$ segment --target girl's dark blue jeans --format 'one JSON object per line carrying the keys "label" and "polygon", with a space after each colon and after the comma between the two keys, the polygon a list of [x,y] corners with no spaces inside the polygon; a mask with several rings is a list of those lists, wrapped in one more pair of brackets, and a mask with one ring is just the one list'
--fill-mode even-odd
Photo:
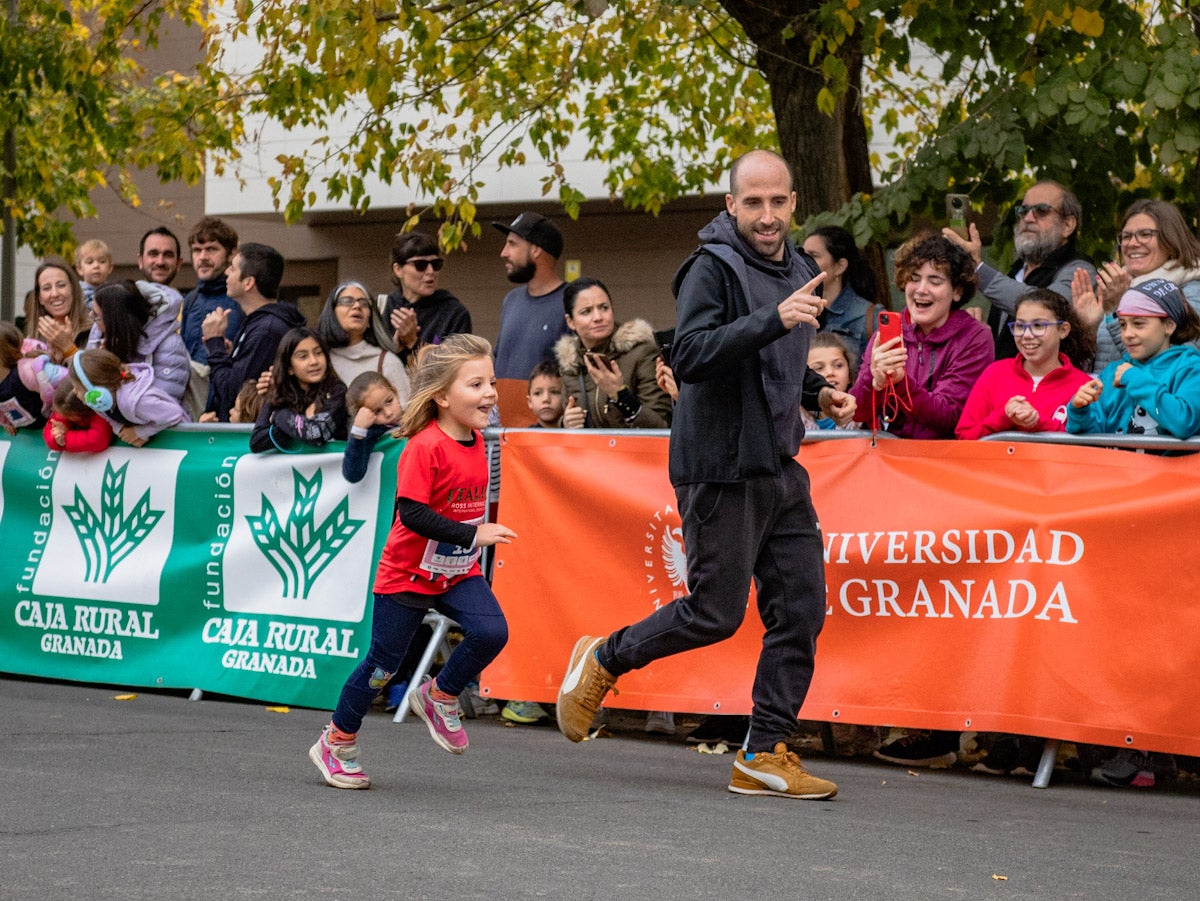
{"label": "girl's dark blue jeans", "polygon": [[[456,696],[500,653],[508,639],[507,622],[489,585],[482,576],[461,580],[441,595],[375,594],[371,642],[367,653],[344,685],[332,718],[334,725],[344,732],[356,734],[374,698],[400,666],[415,633],[428,610],[432,608],[456,621],[462,628],[464,639],[457,645],[437,676],[437,685],[443,691]],[[417,598],[426,607],[412,605]]]}

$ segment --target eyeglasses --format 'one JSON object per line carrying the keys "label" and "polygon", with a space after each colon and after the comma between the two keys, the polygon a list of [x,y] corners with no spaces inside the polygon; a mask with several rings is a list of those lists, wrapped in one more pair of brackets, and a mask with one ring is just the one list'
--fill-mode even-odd
{"label": "eyeglasses", "polygon": [[1136,241],[1142,244],[1146,244],[1160,232],[1155,228],[1144,228],[1131,231],[1121,231],[1117,237],[1119,245],[1124,245]]}
{"label": "eyeglasses", "polygon": [[335,299],[335,303],[338,307],[347,308],[353,308],[359,306],[369,309],[371,305],[370,299],[354,296],[342,296]]}
{"label": "eyeglasses", "polygon": [[1032,212],[1038,220],[1047,216],[1051,213],[1061,213],[1059,209],[1047,203],[1026,204],[1022,203],[1015,206],[1014,210],[1019,219]]}
{"label": "eyeglasses", "polygon": [[1065,321],[1059,320],[1050,321],[1046,320],[1023,321],[1013,320],[1006,324],[1014,337],[1020,337],[1025,334],[1031,334],[1035,337],[1043,337],[1051,327],[1061,325]]}
{"label": "eyeglasses", "polygon": [[423,273],[431,266],[434,272],[440,272],[444,265],[444,259],[439,258],[433,259],[411,259],[406,261],[406,264],[411,264],[419,273]]}

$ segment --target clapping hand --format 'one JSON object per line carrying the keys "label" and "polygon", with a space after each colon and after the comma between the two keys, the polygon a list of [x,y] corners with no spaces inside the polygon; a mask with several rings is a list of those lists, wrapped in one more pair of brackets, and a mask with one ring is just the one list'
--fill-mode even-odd
{"label": "clapping hand", "polygon": [[1034,430],[1038,424],[1040,418],[1037,411],[1024,396],[1016,395],[1009,399],[1005,407],[1005,414],[1018,429],[1029,431]]}

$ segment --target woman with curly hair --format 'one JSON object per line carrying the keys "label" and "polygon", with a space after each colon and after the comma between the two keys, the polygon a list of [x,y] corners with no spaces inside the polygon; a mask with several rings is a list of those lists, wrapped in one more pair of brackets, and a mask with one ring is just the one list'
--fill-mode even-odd
{"label": "woman with curly hair", "polygon": [[977,282],[972,257],[948,239],[935,233],[916,236],[900,247],[895,256],[896,285],[904,291],[906,304],[902,317],[902,336],[880,342],[878,331],[871,339],[864,357],[870,363],[862,367],[851,392],[857,400],[856,419],[901,437],[933,439],[954,438],[958,420],[971,390],[983,370],[994,361],[994,346],[989,329],[961,308],[973,297]]}

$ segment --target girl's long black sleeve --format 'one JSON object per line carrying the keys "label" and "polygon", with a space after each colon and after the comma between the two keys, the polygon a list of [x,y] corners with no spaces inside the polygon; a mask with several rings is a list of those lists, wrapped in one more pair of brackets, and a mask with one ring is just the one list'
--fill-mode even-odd
{"label": "girl's long black sleeve", "polygon": [[412,532],[426,538],[464,548],[472,548],[475,542],[477,530],[476,526],[456,521],[437,513],[427,504],[409,498],[399,497],[397,503],[401,523]]}

